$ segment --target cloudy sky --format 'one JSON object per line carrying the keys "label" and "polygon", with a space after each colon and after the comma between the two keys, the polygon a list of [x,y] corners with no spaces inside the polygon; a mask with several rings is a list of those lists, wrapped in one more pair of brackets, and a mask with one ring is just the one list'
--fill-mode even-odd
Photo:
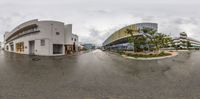
{"label": "cloudy sky", "polygon": [[199,10],[200,2],[199,0],[0,0],[0,41],[3,41],[3,35],[5,31],[11,31],[15,27],[20,24],[26,21],[34,19],[45,20],[55,20],[73,24],[73,33],[78,34],[81,42],[91,42],[99,45],[113,32],[122,27],[131,24],[142,22],[155,22],[159,24],[159,31],[173,36],[177,36],[181,32],[187,32],[189,36],[196,39],[200,39],[200,14]]}

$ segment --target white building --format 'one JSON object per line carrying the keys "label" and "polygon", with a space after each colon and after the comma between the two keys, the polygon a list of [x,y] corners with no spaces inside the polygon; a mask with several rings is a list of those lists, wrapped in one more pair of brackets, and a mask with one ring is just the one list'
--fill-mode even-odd
{"label": "white building", "polygon": [[182,32],[181,34],[180,32],[180,37],[175,38],[174,37],[173,42],[176,48],[177,47],[179,49],[188,49],[186,48],[195,49],[200,49],[200,41],[194,39],[187,36],[188,35],[184,32]]}
{"label": "white building", "polygon": [[63,55],[77,51],[78,40],[78,36],[73,34],[72,33],[72,24],[65,25],[63,22],[53,21],[40,21],[36,19],[37,20],[32,20],[24,23],[16,27],[16,28],[9,32],[6,32],[4,36],[5,43],[4,45],[5,51],[13,52],[23,54],[29,54],[47,56],[52,56]]}

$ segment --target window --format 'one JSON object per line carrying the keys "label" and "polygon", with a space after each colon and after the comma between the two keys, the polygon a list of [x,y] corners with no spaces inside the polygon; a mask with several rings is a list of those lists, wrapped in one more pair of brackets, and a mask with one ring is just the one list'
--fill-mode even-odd
{"label": "window", "polygon": [[76,39],[73,40],[76,41]]}
{"label": "window", "polygon": [[14,51],[14,45],[12,44],[10,45],[11,51]]}
{"label": "window", "polygon": [[19,52],[24,52],[24,42],[19,42],[21,43],[16,43],[16,51]]}
{"label": "window", "polygon": [[56,35],[60,35],[60,33],[58,32],[56,32]]}
{"label": "window", "polygon": [[70,39],[73,41],[73,38]]}
{"label": "window", "polygon": [[7,52],[9,49],[9,47],[7,45],[6,48]]}
{"label": "window", "polygon": [[45,40],[41,40],[41,46],[45,46]]}
{"label": "window", "polygon": [[62,54],[63,52],[63,45],[59,44],[53,44],[53,54]]}
{"label": "window", "polygon": [[32,30],[37,31],[37,27],[33,27],[35,28]]}

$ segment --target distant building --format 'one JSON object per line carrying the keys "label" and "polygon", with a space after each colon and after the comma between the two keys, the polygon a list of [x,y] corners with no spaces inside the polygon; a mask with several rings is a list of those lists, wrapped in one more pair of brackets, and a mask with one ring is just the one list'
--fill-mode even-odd
{"label": "distant building", "polygon": [[178,48],[179,49],[189,49],[187,48],[194,49],[198,49],[199,51],[200,47],[200,41],[194,39],[187,36],[188,35],[184,32],[182,32],[181,34],[180,32],[180,37],[177,37],[173,39],[174,47]]}
{"label": "distant building", "polygon": [[96,48],[94,44],[84,44],[82,45],[84,49],[90,50],[91,49],[95,49]]}
{"label": "distant building", "polygon": [[32,20],[24,23],[16,27],[16,28],[9,32],[6,32],[4,36],[5,44],[5,51],[17,53],[22,54],[29,54],[47,56],[52,56],[63,55],[77,51],[78,51],[78,46],[77,48],[78,42],[78,36],[73,34],[72,33],[72,25],[70,24],[65,25],[63,22],[53,21],[40,21],[36,19],[37,20]]}

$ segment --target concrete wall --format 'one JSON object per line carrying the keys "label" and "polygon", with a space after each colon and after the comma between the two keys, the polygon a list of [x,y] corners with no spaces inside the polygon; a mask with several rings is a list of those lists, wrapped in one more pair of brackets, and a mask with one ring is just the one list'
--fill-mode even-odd
{"label": "concrete wall", "polygon": [[[46,46],[47,44],[46,48],[39,47],[37,48],[41,51],[38,52],[38,55],[43,55],[41,54],[46,53],[46,55],[48,55],[54,56],[53,53],[53,44],[62,44],[64,46],[64,37],[65,37],[64,32],[65,34],[64,27],[64,23],[60,22],[52,21],[40,21],[39,24],[39,30],[41,31],[40,38],[40,39],[44,39],[48,42],[44,42],[47,43]],[[65,54],[64,51],[64,47],[63,48],[63,54],[60,55],[64,55]],[[48,54],[47,53],[46,51],[48,51]]]}
{"label": "concrete wall", "polygon": [[66,24],[64,28],[65,32],[65,44],[66,44],[72,45],[73,44],[72,39],[72,24],[68,24],[67,26]]}

